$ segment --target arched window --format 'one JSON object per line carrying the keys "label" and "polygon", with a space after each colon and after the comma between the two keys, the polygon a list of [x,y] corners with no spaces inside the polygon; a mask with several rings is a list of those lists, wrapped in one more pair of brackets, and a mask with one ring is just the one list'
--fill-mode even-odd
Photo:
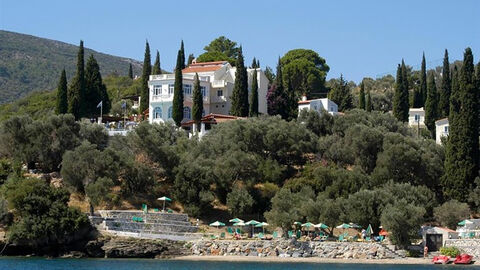
{"label": "arched window", "polygon": [[186,119],[190,120],[191,118],[191,110],[187,105],[185,108],[184,106],[183,114],[183,118]]}
{"label": "arched window", "polygon": [[168,118],[171,119],[172,117],[172,109],[173,109],[171,105],[168,109]]}
{"label": "arched window", "polygon": [[160,107],[155,107],[153,114],[153,118],[156,119],[162,118],[162,108]]}

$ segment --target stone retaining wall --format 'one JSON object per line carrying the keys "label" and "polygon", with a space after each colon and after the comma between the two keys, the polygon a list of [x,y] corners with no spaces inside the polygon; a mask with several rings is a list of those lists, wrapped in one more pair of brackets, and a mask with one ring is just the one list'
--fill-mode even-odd
{"label": "stone retaining wall", "polygon": [[383,259],[400,257],[397,254],[384,245],[377,243],[355,242],[319,242],[315,241],[303,242],[292,239],[290,240],[229,240],[202,240],[192,242],[191,250],[193,255],[206,256],[206,255],[233,256],[256,256],[265,257],[269,256],[288,257],[308,257],[335,258],[376,259]]}
{"label": "stone retaining wall", "polygon": [[474,256],[477,260],[480,259],[480,239],[449,239],[445,240],[445,246],[448,247],[456,247],[466,253]]}

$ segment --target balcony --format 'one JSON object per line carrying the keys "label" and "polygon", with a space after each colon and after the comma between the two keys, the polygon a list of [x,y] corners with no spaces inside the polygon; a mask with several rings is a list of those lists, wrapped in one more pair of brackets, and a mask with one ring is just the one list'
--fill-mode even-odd
{"label": "balcony", "polygon": [[173,94],[162,94],[160,95],[152,95],[150,98],[150,99],[152,102],[157,101],[169,101],[173,100]]}
{"label": "balcony", "polygon": [[224,80],[214,80],[212,83],[212,87],[215,88],[222,88],[226,86],[226,81]]}

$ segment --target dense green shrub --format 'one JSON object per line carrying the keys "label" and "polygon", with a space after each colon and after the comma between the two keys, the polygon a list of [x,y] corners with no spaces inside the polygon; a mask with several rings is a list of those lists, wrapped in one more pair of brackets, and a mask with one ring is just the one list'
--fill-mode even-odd
{"label": "dense green shrub", "polygon": [[440,249],[440,253],[443,255],[453,257],[455,257],[461,253],[461,250],[456,247],[441,247]]}

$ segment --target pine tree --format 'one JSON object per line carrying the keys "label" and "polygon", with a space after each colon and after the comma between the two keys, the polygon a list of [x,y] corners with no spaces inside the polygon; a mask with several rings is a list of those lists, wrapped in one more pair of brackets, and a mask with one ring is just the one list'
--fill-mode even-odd
{"label": "pine tree", "polygon": [[370,91],[367,91],[366,106],[366,110],[367,112],[371,112],[373,110],[373,106],[371,98]]}
{"label": "pine tree", "polygon": [[187,60],[187,65],[193,64],[192,63],[194,59],[195,59],[194,54],[189,54],[188,61]]}
{"label": "pine tree", "polygon": [[[427,96],[427,83],[426,66],[425,55],[423,52],[421,67],[420,79],[420,83],[421,105],[420,107],[422,107],[426,104],[425,103]],[[407,89],[408,91],[408,86]]]}
{"label": "pine tree", "polygon": [[178,127],[180,127],[181,123],[183,119],[184,101],[183,89],[183,85],[182,62],[182,53],[179,49],[177,56],[177,61],[175,69],[174,95],[173,99],[172,112],[172,117]]}
{"label": "pine tree", "polygon": [[459,76],[454,68],[452,80],[452,87],[449,122],[449,137],[447,143],[445,159],[445,173],[442,179],[442,184],[445,197],[449,199],[456,199],[460,201],[466,201],[469,193],[474,184],[474,180],[478,175],[480,153],[479,152],[479,111],[478,90],[476,84],[474,73],[473,55],[471,49],[468,47],[465,51],[463,64]]}
{"label": "pine tree", "polygon": [[141,99],[140,108],[140,112],[142,113],[148,108],[149,104],[149,88],[148,86],[149,76],[151,73],[152,66],[151,65],[151,58],[149,44],[147,40],[145,50],[143,66],[142,78]]}
{"label": "pine tree", "polygon": [[450,102],[451,88],[450,67],[448,55],[448,51],[446,49],[443,61],[442,80],[440,91],[439,107],[440,117],[445,117],[449,115],[449,110],[450,112],[449,106]]}
{"label": "pine tree", "polygon": [[435,122],[438,118],[438,107],[437,92],[434,74],[433,72],[430,72],[428,77],[427,88],[427,98],[425,104],[425,124],[428,129],[431,133],[433,138],[435,138]]}
{"label": "pine tree", "polygon": [[402,61],[402,65],[398,65],[397,72],[395,90],[393,105],[393,114],[399,121],[406,122],[408,121],[409,107],[408,95],[408,91],[406,79],[407,79],[406,74],[406,69],[403,59]]}
{"label": "pine tree", "polygon": [[65,69],[63,69],[61,73],[60,79],[58,83],[57,89],[56,106],[56,114],[66,114],[68,111],[68,94],[66,74]]}
{"label": "pine tree", "polygon": [[184,43],[182,39],[181,44],[181,49],[180,47],[181,56],[181,60],[180,58],[181,64],[181,69],[184,69],[186,67],[185,64],[185,56]]}
{"label": "pine tree", "polygon": [[85,102],[86,108],[85,112],[85,116],[90,117],[100,114],[99,108],[98,110],[97,106],[101,100],[102,102],[102,113],[108,113],[111,106],[106,87],[102,79],[99,66],[96,60],[92,54],[87,61],[85,72]]}
{"label": "pine tree", "polygon": [[83,102],[84,102],[85,83],[84,58],[84,51],[83,42],[81,39],[79,49],[77,56],[77,69],[76,74],[72,81],[72,83],[69,88],[68,101],[68,112],[74,115],[75,119],[78,120],[83,116],[84,106]]}
{"label": "pine tree", "polygon": [[236,62],[236,67],[235,80],[234,87],[232,95],[232,105],[230,113],[235,116],[245,117],[248,116],[249,109],[248,100],[248,80],[247,73],[246,69],[244,65],[244,60],[242,52],[242,48],[240,46],[238,56]]}
{"label": "pine tree", "polygon": [[256,68],[253,72],[252,78],[251,89],[251,93],[249,105],[250,106],[249,111],[249,116],[251,117],[258,116],[259,111],[258,110],[258,85],[257,76],[257,72]]}
{"label": "pine tree", "polygon": [[353,99],[352,94],[349,87],[347,83],[343,77],[343,74],[341,74],[338,85],[335,85],[330,91],[328,94],[328,98],[335,102],[338,106],[338,110],[343,112],[348,110],[352,108],[353,106]]}
{"label": "pine tree", "polygon": [[128,77],[131,79],[133,79],[133,68],[131,62],[129,65]]}
{"label": "pine tree", "polygon": [[364,110],[366,109],[365,98],[365,93],[363,81],[360,85],[359,100],[359,108]]}
{"label": "pine tree", "polygon": [[160,56],[158,50],[157,50],[156,54],[156,58],[154,63],[152,71],[152,75],[157,75],[162,74],[160,63]]}
{"label": "pine tree", "polygon": [[200,82],[198,74],[196,73],[194,81],[194,86],[192,99],[193,99],[192,115],[192,119],[194,120],[197,125],[197,129],[200,130],[200,124],[202,116],[203,110],[203,97],[200,88]]}

